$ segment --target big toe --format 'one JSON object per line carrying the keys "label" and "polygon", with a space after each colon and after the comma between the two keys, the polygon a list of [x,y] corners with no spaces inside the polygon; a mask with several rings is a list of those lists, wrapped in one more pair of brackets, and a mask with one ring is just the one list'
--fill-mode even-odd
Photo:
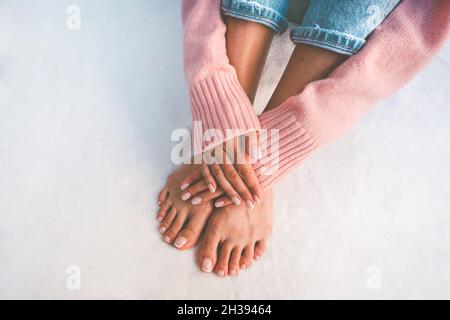
{"label": "big toe", "polygon": [[181,250],[192,248],[197,242],[200,236],[202,231],[205,227],[208,215],[204,214],[194,214],[190,219],[185,228],[182,229],[178,234],[174,242],[175,247]]}

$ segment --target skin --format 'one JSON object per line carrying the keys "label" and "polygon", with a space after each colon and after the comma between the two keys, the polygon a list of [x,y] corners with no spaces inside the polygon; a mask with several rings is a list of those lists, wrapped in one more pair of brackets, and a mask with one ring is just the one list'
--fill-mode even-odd
{"label": "skin", "polygon": [[[165,209],[165,217],[161,224],[168,227],[170,239],[167,243],[172,243],[174,238],[180,236],[189,236],[189,241],[178,249],[192,248],[206,224],[205,237],[201,240],[197,256],[199,267],[206,272],[215,272],[218,276],[237,275],[240,269],[248,268],[251,264],[251,260],[262,256],[271,230],[272,195],[270,190],[264,192],[259,203],[255,201],[252,208],[242,202],[238,205],[230,198],[230,194],[242,196],[236,189],[232,190],[228,187],[227,192],[221,187],[227,183],[232,186],[242,182],[247,185],[248,191],[256,176],[250,169],[244,176],[239,173],[239,169],[235,167],[237,175],[227,175],[223,172],[223,177],[218,184],[210,166],[209,169],[210,177],[204,167],[188,165],[183,166],[172,174],[159,197],[160,206],[168,206],[167,200],[176,211],[167,219],[169,210]],[[235,68],[240,82],[249,99],[253,102],[262,71],[273,36],[273,31],[260,24],[228,17],[226,21],[227,25],[227,52],[231,63]],[[264,112],[271,110],[293,95],[300,93],[310,82],[326,78],[334,69],[346,60],[346,56],[320,48],[299,44],[295,48],[287,66]],[[189,190],[189,197],[182,201],[181,196]],[[220,202],[220,209],[214,209],[213,201],[216,205]],[[199,201],[192,202],[195,197],[200,197]],[[191,218],[186,225],[186,217]],[[161,208],[158,215],[163,216]],[[213,190],[210,185],[215,182]],[[171,225],[177,221],[175,228]],[[182,220],[185,226],[180,227]]]}

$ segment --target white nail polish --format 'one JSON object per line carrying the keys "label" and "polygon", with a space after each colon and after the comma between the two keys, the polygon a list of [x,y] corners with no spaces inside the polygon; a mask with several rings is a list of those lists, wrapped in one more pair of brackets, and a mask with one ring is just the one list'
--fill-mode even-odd
{"label": "white nail polish", "polygon": [[239,205],[241,204],[241,201],[238,196],[234,196],[230,199],[232,200],[234,204]]}
{"label": "white nail polish", "polygon": [[252,209],[254,209],[254,205],[252,201],[248,200],[246,200],[246,204],[247,208]]}
{"label": "white nail polish", "polygon": [[261,199],[257,196],[254,196],[256,203],[260,204],[261,203]]}
{"label": "white nail polish", "polygon": [[215,203],[215,207],[219,208],[223,206],[224,205],[224,201],[218,201]]}
{"label": "white nail polish", "polygon": [[181,199],[184,201],[188,200],[191,196],[192,195],[188,192],[183,194],[182,193]]}
{"label": "white nail polish", "polygon": [[211,184],[208,184],[208,187],[211,193],[214,193],[216,191],[215,187]]}
{"label": "white nail polish", "polygon": [[170,237],[168,236],[164,236],[163,239],[164,242],[169,243],[170,241]]}
{"label": "white nail polish", "polygon": [[211,272],[213,268],[212,260],[208,258],[205,258],[203,261],[202,266],[202,270],[205,272]]}
{"label": "white nail polish", "polygon": [[219,277],[224,277],[225,276],[225,272],[223,270],[219,270],[217,274],[218,274]]}
{"label": "white nail polish", "polygon": [[242,267],[240,268],[245,270],[247,266],[244,264],[243,264],[240,266]]}
{"label": "white nail polish", "polygon": [[166,229],[165,227],[160,227],[159,231],[161,232],[159,233],[163,233],[167,230]]}
{"label": "white nail polish", "polygon": [[188,183],[184,183],[180,186],[181,190],[184,190],[188,188],[189,186],[189,184]]}
{"label": "white nail polish", "polygon": [[229,274],[231,275],[229,276],[233,276],[236,275],[236,270],[232,269]]}
{"label": "white nail polish", "polygon": [[158,222],[161,222],[163,218],[162,216],[158,216],[157,219]]}
{"label": "white nail polish", "polygon": [[182,247],[187,243],[187,239],[184,237],[181,236],[179,237],[175,240],[174,244],[177,248],[181,248]]}
{"label": "white nail polish", "polygon": [[196,197],[192,199],[191,203],[194,205],[196,205],[200,203],[202,199],[200,197]]}

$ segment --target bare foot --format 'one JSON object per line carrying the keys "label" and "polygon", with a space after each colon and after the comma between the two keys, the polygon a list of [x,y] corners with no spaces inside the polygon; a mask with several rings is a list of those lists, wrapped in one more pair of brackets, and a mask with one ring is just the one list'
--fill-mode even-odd
{"label": "bare foot", "polygon": [[213,211],[213,205],[211,201],[198,205],[192,205],[190,202],[181,200],[182,191],[180,187],[182,181],[190,171],[195,169],[195,165],[183,165],[171,174],[167,179],[166,185],[160,193],[158,198],[158,202],[160,208],[157,214],[157,219],[160,223],[159,230],[163,235],[163,239],[167,244],[172,244],[179,249],[189,249],[195,245],[202,231],[206,224],[207,220]]}
{"label": "bare foot", "polygon": [[199,265],[204,272],[210,272],[214,271],[218,276],[223,277],[227,275],[237,275],[240,269],[245,269],[251,266],[253,260],[261,257],[265,249],[267,237],[270,235],[272,228],[272,192],[268,191],[264,196],[261,204],[257,204],[253,210],[249,210],[244,204],[225,207],[215,210],[208,223],[204,239],[202,240],[197,257]]}

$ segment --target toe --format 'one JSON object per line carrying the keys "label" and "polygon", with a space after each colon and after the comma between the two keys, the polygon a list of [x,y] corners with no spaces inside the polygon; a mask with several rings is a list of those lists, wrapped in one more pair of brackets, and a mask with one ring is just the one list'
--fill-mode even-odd
{"label": "toe", "polygon": [[208,214],[194,214],[190,219],[188,223],[185,228],[180,231],[176,239],[174,244],[177,248],[182,249],[188,249],[193,247],[197,242],[199,238],[201,233],[207,222]]}
{"label": "toe", "polygon": [[160,192],[158,196],[157,201],[158,205],[162,205],[166,199],[167,199],[169,195],[169,191],[167,187],[164,187]]}
{"label": "toe", "polygon": [[242,252],[242,249],[238,247],[235,247],[232,252],[231,255],[229,264],[228,273],[231,276],[235,276],[239,273],[241,256]]}
{"label": "toe", "polygon": [[204,238],[201,243],[200,248],[197,255],[198,262],[200,267],[202,271],[207,272],[212,272],[216,263],[217,257],[217,252],[218,246],[220,239],[220,233],[214,228],[210,228],[208,227]]}
{"label": "toe", "polygon": [[254,245],[253,243],[245,247],[244,251],[241,258],[240,265],[241,269],[246,269],[251,266],[252,260],[253,262],[254,250]]}
{"label": "toe", "polygon": [[174,220],[168,230],[164,233],[163,240],[167,243],[172,243],[175,238],[183,226],[186,220],[187,214],[185,211],[179,211],[176,216]]}
{"label": "toe", "polygon": [[160,224],[160,228],[159,229],[160,233],[164,234],[168,228],[169,228],[176,216],[177,211],[176,208],[172,207],[171,207],[167,214],[166,214],[164,218]]}
{"label": "toe", "polygon": [[221,248],[220,251],[220,255],[217,263],[215,269],[216,274],[220,277],[225,277],[228,273],[228,269],[230,257],[233,248],[230,244],[224,243]]}
{"label": "toe", "polygon": [[254,254],[254,259],[257,260],[263,255],[266,247],[266,242],[263,238],[263,240],[257,241],[255,245]]}
{"label": "toe", "polygon": [[171,206],[171,205],[170,201],[167,200],[163,202],[157,213],[157,220],[158,222],[162,222],[162,221],[166,215],[169,210]]}

